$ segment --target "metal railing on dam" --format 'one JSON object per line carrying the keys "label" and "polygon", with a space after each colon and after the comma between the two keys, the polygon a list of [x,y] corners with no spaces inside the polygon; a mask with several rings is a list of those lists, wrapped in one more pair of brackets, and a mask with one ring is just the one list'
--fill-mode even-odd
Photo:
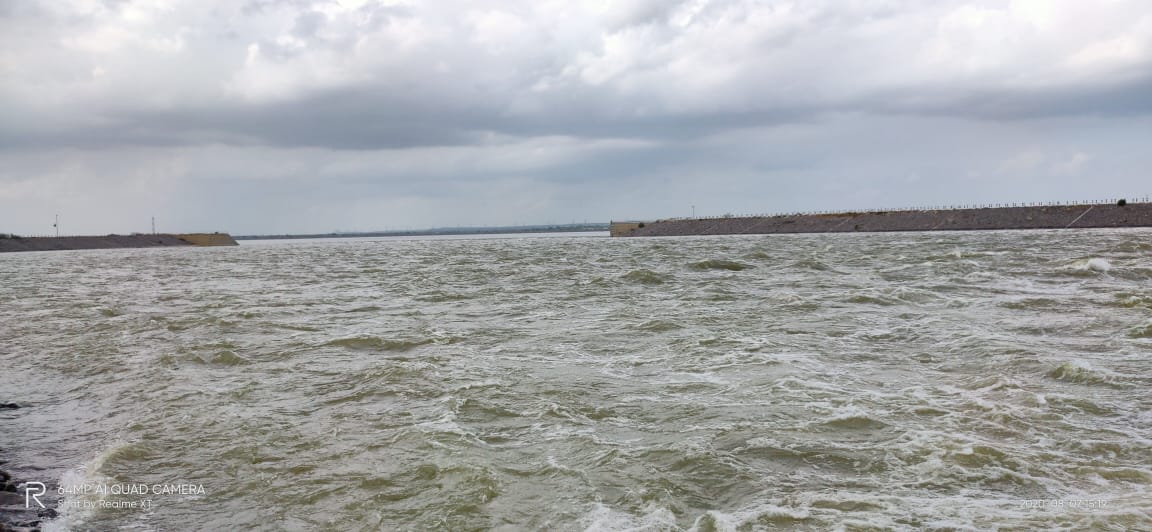
{"label": "metal railing on dam", "polygon": [[863,209],[795,212],[755,215],[728,215],[692,218],[673,218],[650,221],[611,222],[611,236],[674,236],[697,235],[846,232],[965,230],[1028,229],[1115,227],[1152,227],[1152,206],[1147,195],[1139,198],[1062,202],[1008,203]]}

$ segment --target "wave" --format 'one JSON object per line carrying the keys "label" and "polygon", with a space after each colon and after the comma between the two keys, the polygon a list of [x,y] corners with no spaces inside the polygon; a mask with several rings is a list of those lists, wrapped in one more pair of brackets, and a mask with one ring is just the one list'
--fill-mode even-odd
{"label": "wave", "polygon": [[104,473],[106,466],[122,466],[128,462],[138,462],[151,458],[154,454],[146,442],[117,440],[112,441],[91,459],[79,466],[66,471],[61,475],[58,486],[63,498],[56,505],[58,516],[54,519],[43,522],[42,530],[55,532],[86,528],[85,524],[97,515],[98,502],[109,497],[108,492],[99,492],[91,488],[98,486],[108,486],[119,482]]}
{"label": "wave", "polygon": [[434,340],[430,338],[425,338],[410,340],[403,340],[387,339],[370,336],[359,336],[333,340],[324,344],[325,346],[338,347],[354,350],[389,351],[408,351],[426,345],[434,343]]}
{"label": "wave", "polygon": [[1107,272],[1112,269],[1112,265],[1107,260],[1100,258],[1093,258],[1086,261],[1085,267],[1090,270],[1101,272]]}
{"label": "wave", "polygon": [[739,271],[754,268],[754,266],[747,264],[729,260],[715,259],[710,259],[689,264],[691,268],[699,270],[716,270]]}
{"label": "wave", "polygon": [[664,284],[670,277],[670,276],[645,269],[637,269],[629,272],[621,277],[626,281],[639,284],[653,285]]}
{"label": "wave", "polygon": [[635,513],[612,508],[600,502],[594,503],[591,509],[579,520],[586,532],[617,531],[640,532],[673,531],[684,530],[689,532],[733,531],[738,530],[783,529],[813,525],[814,514],[810,509],[802,507],[791,507],[778,499],[771,502],[733,511],[707,510],[696,516],[689,528],[678,525],[677,514],[667,507],[651,502],[637,509]]}
{"label": "wave", "polygon": [[832,267],[825,263],[815,258],[806,258],[808,259],[799,260],[789,265],[793,268],[820,271],[835,271]]}
{"label": "wave", "polygon": [[251,364],[252,360],[237,353],[228,342],[222,342],[218,344],[204,346],[191,350],[162,353],[156,358],[157,362],[164,365],[178,365],[183,362],[190,362],[196,364],[207,365],[233,366]]}
{"label": "wave", "polygon": [[272,322],[267,324],[272,327],[296,331],[305,332],[317,332],[321,330],[319,328],[296,324],[282,323],[278,323]]}
{"label": "wave", "polygon": [[632,531],[632,532],[674,530],[679,530],[675,514],[667,508],[651,504],[643,510],[643,515],[636,515],[613,509],[601,503],[597,502],[580,520],[585,532]]}
{"label": "wave", "polygon": [[1152,308],[1152,295],[1124,293],[1118,293],[1114,295],[1114,301],[1107,305],[1125,308],[1137,308],[1141,307],[1148,308]]}
{"label": "wave", "polygon": [[248,364],[252,361],[240,355],[231,350],[221,350],[213,353],[210,355],[197,358],[205,363],[219,365],[231,366]]}
{"label": "wave", "polygon": [[1070,383],[1090,385],[1099,385],[1113,387],[1122,387],[1126,385],[1121,376],[1110,371],[1093,367],[1088,362],[1081,360],[1066,361],[1047,372],[1046,376],[1052,379]]}
{"label": "wave", "polygon": [[889,425],[875,418],[867,411],[855,406],[849,406],[837,410],[832,416],[818,421],[817,424],[827,427],[838,429],[861,430],[885,428]]}
{"label": "wave", "polygon": [[867,304],[883,306],[890,306],[899,304],[899,301],[891,299],[887,297],[867,294],[856,294],[846,299],[845,302],[856,304]]}
{"label": "wave", "polygon": [[1027,297],[998,303],[998,306],[1005,308],[1016,310],[1045,309],[1058,309],[1063,307],[1066,303],[1056,299],[1040,297]]}
{"label": "wave", "polygon": [[439,291],[415,296],[413,299],[415,301],[435,303],[440,302],[466,301],[467,300],[474,299],[478,296],[472,294],[458,293],[454,293]]}
{"label": "wave", "polygon": [[652,332],[665,332],[684,328],[683,326],[675,322],[662,320],[652,320],[642,324],[637,327],[641,330]]}
{"label": "wave", "polygon": [[1128,336],[1132,338],[1152,338],[1152,322],[1144,325],[1133,328],[1129,333]]}
{"label": "wave", "polygon": [[1107,260],[1102,258],[1090,258],[1076,261],[1062,268],[1066,273],[1077,276],[1092,276],[1111,272],[1114,268],[1112,264]]}

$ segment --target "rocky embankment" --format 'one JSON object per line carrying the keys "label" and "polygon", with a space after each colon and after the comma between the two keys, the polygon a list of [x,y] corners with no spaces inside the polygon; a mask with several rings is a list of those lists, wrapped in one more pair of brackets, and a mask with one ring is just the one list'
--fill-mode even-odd
{"label": "rocky embankment", "polygon": [[[15,477],[9,471],[5,449],[0,448],[0,532],[24,532],[39,531],[43,522],[56,517],[56,511],[50,508],[26,508],[26,498],[22,487],[24,480]],[[0,412],[6,412],[19,409],[20,405],[13,403],[0,403]]]}
{"label": "rocky embankment", "polygon": [[239,244],[227,233],[193,233],[187,234],[112,235],[100,236],[35,237],[0,236],[0,252],[38,251],[98,249],[192,246],[226,246]]}
{"label": "rocky embankment", "polygon": [[768,216],[660,220],[649,222],[613,222],[611,230],[612,236],[676,236],[699,235],[910,231],[982,230],[1080,228],[1152,227],[1152,203],[1126,203],[1122,204],[1089,204],[930,210],[869,211],[822,214],[803,214]]}

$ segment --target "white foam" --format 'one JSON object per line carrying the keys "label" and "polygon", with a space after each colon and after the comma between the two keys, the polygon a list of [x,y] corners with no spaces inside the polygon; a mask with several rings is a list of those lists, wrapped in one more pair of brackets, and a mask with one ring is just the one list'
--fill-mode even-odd
{"label": "white foam", "polygon": [[1112,265],[1106,260],[1101,258],[1093,258],[1088,260],[1086,264],[1086,268],[1090,270],[1102,272],[1107,272],[1112,269]]}
{"label": "white foam", "polygon": [[817,425],[829,424],[848,421],[863,420],[876,421],[875,417],[867,410],[854,404],[848,404],[839,407],[835,407],[829,416],[808,423],[808,426]]}
{"label": "white foam", "polygon": [[77,504],[82,501],[95,503],[105,498],[106,494],[92,490],[83,490],[85,486],[105,485],[110,484],[112,480],[99,473],[105,462],[121,450],[131,445],[131,443],[116,439],[90,460],[76,468],[65,471],[59,479],[59,487],[65,494],[58,503],[57,508],[58,518],[44,522],[42,528],[45,532],[66,531],[79,528],[92,517],[98,504]]}
{"label": "white foam", "polygon": [[438,419],[423,421],[413,426],[425,433],[434,433],[438,432],[456,434],[462,436],[474,438],[476,437],[475,433],[464,429],[456,422],[459,409],[467,400],[449,396],[441,401],[444,405],[442,414]]}
{"label": "white foam", "polygon": [[1105,273],[1114,268],[1108,260],[1101,258],[1095,257],[1087,259],[1081,259],[1066,265],[1062,268],[1068,270],[1085,272],[1086,271]]}
{"label": "white foam", "polygon": [[502,387],[506,385],[501,379],[485,379],[477,381],[464,383],[454,387],[451,391],[456,392],[482,388],[495,387]]}
{"label": "white foam", "polygon": [[635,515],[612,509],[600,503],[596,503],[591,510],[581,519],[581,523],[587,532],[611,531],[616,532],[640,532],[672,530],[677,528],[675,516],[669,509],[653,505],[647,507],[642,515]]}
{"label": "white foam", "polygon": [[741,449],[757,449],[762,448],[771,449],[779,446],[779,441],[766,437],[755,437],[747,440],[744,447]]}
{"label": "white foam", "polygon": [[768,503],[731,512],[724,512],[712,510],[697,518],[688,530],[690,532],[697,532],[701,530],[713,530],[727,532],[734,532],[746,525],[756,525],[765,518],[784,518],[784,521],[810,519],[812,515],[808,509],[803,507],[795,508]]}

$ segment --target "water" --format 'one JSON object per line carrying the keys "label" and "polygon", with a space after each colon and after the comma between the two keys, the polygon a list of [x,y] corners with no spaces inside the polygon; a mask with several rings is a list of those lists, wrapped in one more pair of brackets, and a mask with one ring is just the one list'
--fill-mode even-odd
{"label": "water", "polygon": [[[894,234],[800,235],[660,239],[548,238],[279,241],[228,248],[116,250],[0,255],[0,401],[18,401],[25,408],[1,412],[0,445],[14,475],[65,487],[188,484],[204,493],[72,494],[54,500],[62,514],[49,528],[348,530],[400,529],[747,530],[770,528],[984,529],[999,526],[1072,530],[1152,528],[1152,233],[1144,229]],[[100,501],[150,502],[148,508],[100,508]]]}

